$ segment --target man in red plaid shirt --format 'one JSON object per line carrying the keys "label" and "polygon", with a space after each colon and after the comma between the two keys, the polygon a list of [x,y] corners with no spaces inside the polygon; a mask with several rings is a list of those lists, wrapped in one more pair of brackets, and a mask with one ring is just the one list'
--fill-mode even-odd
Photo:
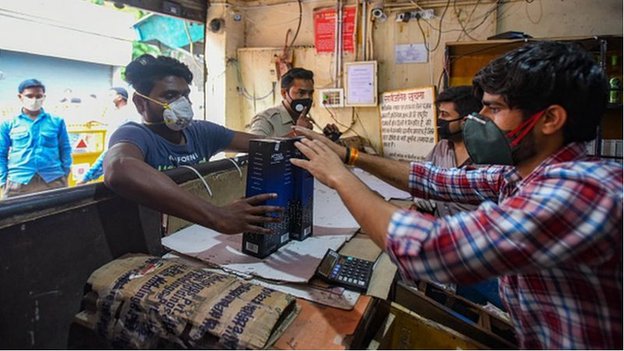
{"label": "man in red plaid shirt", "polygon": [[[473,85],[484,106],[480,116],[469,116],[464,125],[464,140],[474,163],[491,165],[472,169],[441,169],[426,163],[407,163],[351,152],[311,132],[297,130],[311,139],[297,145],[309,160],[292,160],[293,164],[307,169],[320,181],[337,190],[354,217],[377,244],[388,252],[405,279],[424,279],[442,282],[471,283],[500,276],[500,293],[513,321],[522,348],[569,349],[622,348],[622,168],[619,164],[586,156],[585,142],[592,140],[607,105],[607,78],[588,52],[575,44],[556,42],[532,42],[493,61],[475,75]],[[397,187],[409,190],[414,196],[481,205],[476,210],[439,218],[395,207],[373,193],[342,164],[342,160],[367,170]]]}

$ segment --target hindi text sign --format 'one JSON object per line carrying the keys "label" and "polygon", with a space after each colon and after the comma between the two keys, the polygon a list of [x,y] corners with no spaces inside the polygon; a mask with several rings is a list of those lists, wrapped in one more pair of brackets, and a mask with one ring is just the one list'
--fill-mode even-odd
{"label": "hindi text sign", "polygon": [[406,90],[386,92],[382,94],[380,101],[381,127],[381,136],[383,147],[383,155],[393,159],[411,161],[422,161],[435,145],[437,139],[436,130],[436,109],[434,97],[434,86]]}

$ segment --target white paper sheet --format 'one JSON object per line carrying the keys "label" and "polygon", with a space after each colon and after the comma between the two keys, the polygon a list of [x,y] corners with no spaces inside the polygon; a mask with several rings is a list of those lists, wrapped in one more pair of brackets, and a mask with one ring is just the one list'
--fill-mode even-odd
{"label": "white paper sheet", "polygon": [[251,282],[260,285],[271,288],[275,290],[287,293],[306,300],[345,310],[349,310],[353,309],[360,295],[358,292],[351,291],[340,287],[328,288],[326,289],[303,284],[276,284],[256,279],[252,279]]}
{"label": "white paper sheet", "polygon": [[350,213],[335,190],[332,189],[324,185],[315,179],[314,204],[314,225],[330,228],[359,228],[359,225]]}
{"label": "white paper sheet", "polygon": [[387,200],[392,198],[399,199],[404,199],[411,198],[411,195],[407,192],[399,189],[389,184],[384,182],[378,178],[367,172],[358,168],[353,169],[353,173],[372,190],[376,191],[378,193]]}
{"label": "white paper sheet", "polygon": [[193,225],[164,238],[162,242],[164,246],[179,253],[194,257],[206,262],[220,267],[229,272],[261,277],[267,279],[288,282],[307,282],[314,274],[316,269],[329,247],[336,250],[346,241],[354,235],[357,229],[349,228],[345,229],[335,228],[314,227],[314,236],[302,241],[292,241],[265,259],[261,259],[247,255],[241,252],[242,234],[230,235],[221,234],[213,230],[197,225]]}

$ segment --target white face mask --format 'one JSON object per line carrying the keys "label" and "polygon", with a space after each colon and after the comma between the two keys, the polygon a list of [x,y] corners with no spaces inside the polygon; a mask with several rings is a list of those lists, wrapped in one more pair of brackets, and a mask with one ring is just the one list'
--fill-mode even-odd
{"label": "white face mask", "polygon": [[191,123],[194,114],[192,108],[192,104],[186,97],[182,96],[170,103],[163,103],[135,91],[135,93],[147,99],[164,107],[163,116],[163,122],[155,123],[151,123],[143,122],[146,124],[155,124],[164,123],[169,128],[175,131],[180,131],[186,128]]}
{"label": "white face mask", "polygon": [[22,105],[26,110],[33,111],[38,111],[42,108],[43,102],[45,98],[28,98],[24,96],[23,98],[22,96]]}
{"label": "white face mask", "polygon": [[165,122],[166,126],[175,131],[179,131],[184,129],[190,124],[192,120],[194,115],[191,102],[185,97],[181,96],[181,97],[177,99],[171,103],[162,105],[166,108],[163,112],[163,118]]}

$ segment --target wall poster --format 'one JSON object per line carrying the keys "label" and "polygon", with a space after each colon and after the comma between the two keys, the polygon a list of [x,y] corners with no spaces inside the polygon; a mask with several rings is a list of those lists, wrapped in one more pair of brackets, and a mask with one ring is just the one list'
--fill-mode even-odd
{"label": "wall poster", "polygon": [[[330,8],[314,9],[314,34],[316,53],[333,53],[335,42],[335,30],[336,8]],[[343,52],[353,53],[355,50],[356,5],[343,6],[342,42],[343,44]]]}
{"label": "wall poster", "polygon": [[426,87],[381,93],[380,103],[381,125],[381,133],[383,156],[398,160],[413,161],[422,161],[435,145],[437,140],[435,94],[435,86]]}

